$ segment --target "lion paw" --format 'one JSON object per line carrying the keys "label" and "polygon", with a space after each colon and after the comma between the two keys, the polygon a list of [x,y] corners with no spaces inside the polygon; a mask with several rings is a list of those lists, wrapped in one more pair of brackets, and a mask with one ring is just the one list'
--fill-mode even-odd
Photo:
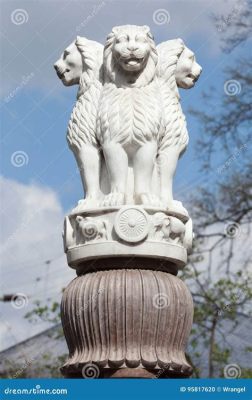
{"label": "lion paw", "polygon": [[188,216],[188,211],[183,207],[182,202],[175,200],[174,200],[168,205],[167,209],[170,211],[174,211],[178,213],[183,215]]}
{"label": "lion paw", "polygon": [[100,205],[103,206],[107,207],[110,206],[119,206],[123,205],[125,201],[125,197],[124,193],[116,192],[112,192],[107,195],[106,195]]}
{"label": "lion paw", "polygon": [[97,198],[98,197],[91,196],[89,196],[84,199],[79,200],[77,206],[73,208],[72,213],[82,212],[84,210],[92,208],[95,208],[99,206],[99,202]]}
{"label": "lion paw", "polygon": [[147,193],[142,193],[137,196],[138,202],[140,204],[142,204],[155,207],[160,207],[161,203],[159,197],[155,195]]}

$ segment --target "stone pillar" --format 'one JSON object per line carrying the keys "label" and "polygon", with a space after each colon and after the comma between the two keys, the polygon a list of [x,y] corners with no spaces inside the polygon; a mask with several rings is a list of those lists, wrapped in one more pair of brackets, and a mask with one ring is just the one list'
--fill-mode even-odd
{"label": "stone pillar", "polygon": [[104,377],[185,377],[190,375],[192,370],[185,357],[185,346],[191,329],[193,312],[192,298],[185,284],[176,276],[178,269],[185,265],[187,251],[185,246],[190,246],[188,239],[191,235],[191,221],[184,217],[184,221],[165,212],[155,211],[135,206],[125,206],[117,210],[109,209],[70,215],[65,222],[65,247],[69,265],[76,269],[78,276],[65,289],[62,301],[62,323],[69,350],[69,359],[61,370],[65,376]]}
{"label": "stone pillar", "polygon": [[64,220],[64,246],[69,266],[76,270],[77,276],[68,286],[63,295],[61,313],[64,332],[69,350],[69,357],[62,369],[63,376],[72,377],[100,378],[119,377],[189,377],[193,370],[185,358],[185,348],[192,324],[193,312],[192,298],[186,286],[176,275],[185,265],[192,246],[192,222],[187,211],[180,202],[173,199],[172,184],[178,160],[185,150],[188,142],[188,134],[184,115],[180,106],[178,88],[192,88],[202,72],[192,53],[181,39],[169,40],[156,46],[152,34],[147,26],[126,25],[113,28],[107,39],[105,46],[80,36],[69,46],[54,66],[58,76],[65,86],[79,85],[77,99],[68,125],[67,140],[78,164],[85,196]]}

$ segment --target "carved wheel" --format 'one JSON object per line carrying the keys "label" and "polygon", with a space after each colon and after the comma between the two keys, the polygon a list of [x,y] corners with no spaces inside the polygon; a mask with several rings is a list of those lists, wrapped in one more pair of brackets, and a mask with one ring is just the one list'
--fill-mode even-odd
{"label": "carved wheel", "polygon": [[115,221],[115,230],[119,238],[127,242],[136,243],[144,239],[147,235],[149,230],[149,226],[148,217],[145,211],[138,208],[131,207],[127,207],[120,210],[117,215]]}

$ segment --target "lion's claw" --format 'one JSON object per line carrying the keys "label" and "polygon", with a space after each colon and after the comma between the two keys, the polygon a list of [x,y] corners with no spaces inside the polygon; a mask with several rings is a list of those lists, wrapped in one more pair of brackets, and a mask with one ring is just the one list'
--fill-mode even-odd
{"label": "lion's claw", "polygon": [[184,215],[188,216],[188,212],[183,206],[182,202],[175,200],[173,200],[171,204],[168,205],[168,207],[165,207],[169,210],[171,210],[181,214]]}
{"label": "lion's claw", "polygon": [[159,197],[156,195],[151,194],[147,193],[142,193],[137,196],[139,200],[139,203],[145,205],[156,207],[159,207],[161,204]]}
{"label": "lion's claw", "polygon": [[99,202],[97,198],[93,196],[89,196],[84,199],[79,200],[77,206],[73,208],[72,213],[81,212],[84,210],[92,208],[95,208],[99,206]]}

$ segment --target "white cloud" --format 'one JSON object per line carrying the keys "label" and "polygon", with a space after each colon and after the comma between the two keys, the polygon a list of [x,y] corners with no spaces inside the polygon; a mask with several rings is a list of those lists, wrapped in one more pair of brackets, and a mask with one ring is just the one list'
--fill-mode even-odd
{"label": "white cloud", "polygon": [[[33,327],[27,320],[23,318],[26,313],[33,308],[32,302],[37,299],[44,300],[49,297],[58,301],[61,295],[61,289],[67,285],[76,274],[67,265],[63,249],[61,233],[64,219],[63,211],[56,194],[52,189],[32,183],[27,185],[1,177],[0,181],[1,187],[1,245],[0,249],[2,281],[1,294],[9,294],[22,293],[28,297],[28,306],[19,309],[12,306],[10,302],[1,304],[1,314],[4,325],[0,335],[1,348],[7,347],[30,336],[49,326],[43,323]],[[45,264],[48,259],[51,263]]]}
{"label": "white cloud", "polygon": [[[200,280],[209,279],[209,285],[213,285],[222,278],[226,279],[228,271],[232,274],[234,274],[241,270],[246,266],[246,270],[252,273],[251,249],[252,231],[252,223],[239,224],[231,220],[226,223],[221,222],[208,226],[201,233],[209,236],[204,239],[204,243],[199,247],[200,253],[199,255],[196,250],[192,255],[192,260],[198,255],[202,256],[202,259],[196,263],[197,270],[200,272]],[[194,277],[190,281],[190,286],[191,290],[197,288]],[[226,235],[222,237],[222,241],[220,244],[221,235]],[[232,252],[232,258],[228,258]],[[214,249],[210,252],[208,251]]]}

